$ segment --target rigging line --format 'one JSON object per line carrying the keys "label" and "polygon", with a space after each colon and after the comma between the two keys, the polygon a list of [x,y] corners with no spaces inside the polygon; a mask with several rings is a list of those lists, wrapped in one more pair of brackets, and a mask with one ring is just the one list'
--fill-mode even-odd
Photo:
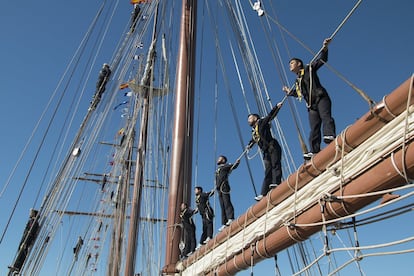
{"label": "rigging line", "polygon": [[[62,150],[65,143],[65,142],[69,133],[70,128],[69,127],[65,127],[67,124],[67,118],[68,120],[67,116],[62,124],[62,130],[60,133],[59,138],[57,138],[58,143],[56,144],[52,154],[51,155],[51,156],[55,156],[54,152],[55,153],[57,149],[58,144],[62,145]],[[85,81],[84,87],[82,91],[81,96],[78,97],[74,96],[72,101],[71,106],[73,106],[73,103],[76,98],[78,99],[75,110],[77,110],[82,99],[83,92],[86,86],[86,82],[89,78],[91,72],[92,66],[91,67],[89,73]],[[71,76],[66,85],[64,90],[65,92],[68,87],[71,79],[79,62],[80,58],[84,51],[86,47],[86,42],[82,51],[77,60],[76,65],[73,69]],[[46,171],[44,175],[44,178],[41,183],[44,183],[46,177],[50,167],[50,165],[53,161],[54,160],[50,159],[49,164]],[[35,200],[35,204],[36,204],[39,198],[41,190],[42,187],[40,186]],[[72,125],[76,112],[73,112],[72,117],[68,126]],[[63,129],[67,131],[64,139],[61,139],[61,138],[63,134]],[[89,64],[91,60],[92,55],[91,55],[88,60],[86,64]],[[59,160],[59,156],[61,156],[62,152],[61,150],[56,159],[57,160]],[[85,65],[85,69],[81,76],[84,76],[87,68]],[[80,86],[80,82],[77,90],[78,91]],[[95,48],[96,44],[92,47]],[[87,40],[88,42],[89,40],[89,36]],[[72,108],[69,109],[72,110]]]}
{"label": "rigging line", "polygon": [[[261,19],[262,27],[265,32],[265,37],[271,51],[272,56],[280,79],[282,83],[288,83],[288,80],[285,68],[283,65],[281,56],[279,48],[275,40],[272,45],[268,29],[272,29],[268,17],[265,16],[268,28],[265,27]],[[304,153],[309,152],[304,141],[302,133],[303,131],[303,125],[302,128],[302,132],[300,131],[297,112],[294,113],[293,105],[291,101],[289,101],[289,104],[294,121],[302,151]],[[272,46],[274,43],[278,59],[274,54],[274,51]],[[294,164],[292,155],[290,155],[291,160],[293,165]],[[284,38],[282,31],[281,33],[282,38]],[[273,5],[271,1],[272,9]],[[281,75],[283,71],[283,76]],[[279,66],[276,65],[279,64]]]}
{"label": "rigging line", "polygon": [[[238,38],[239,43],[239,47],[241,51],[246,53],[246,55],[241,55],[244,59],[245,66],[250,65],[245,69],[250,73],[252,77],[250,78],[255,94],[256,102],[257,100],[259,108],[264,114],[263,110],[266,110],[264,98],[257,92],[262,90],[260,88],[260,82],[263,86],[265,95],[270,106],[273,107],[271,102],[258,58],[256,52],[254,45],[247,22],[243,13],[243,9],[239,8],[240,4],[236,7],[238,7],[238,20],[234,18],[232,26],[235,34],[236,33],[244,36]],[[285,139],[278,120],[275,120],[274,123],[276,125],[277,131],[281,140],[284,145],[288,145],[287,144]],[[228,3],[228,7],[230,18],[235,15],[234,11],[232,14],[231,5]],[[284,150],[286,156],[291,156],[290,151],[285,149],[289,147],[283,147],[283,152]],[[250,40],[251,50],[247,44],[247,40]],[[236,28],[237,25],[240,28]]]}
{"label": "rigging line", "polygon": [[[268,29],[272,30],[271,29],[269,18],[265,16],[268,28],[265,28],[262,20],[259,21],[262,23],[262,28],[264,29],[265,33],[266,40],[271,50],[272,56],[280,79],[282,83],[286,84],[288,83],[288,79],[285,68],[283,64],[280,52],[278,45],[275,40],[273,44],[272,44],[269,37],[275,37],[269,35]],[[289,104],[292,116],[293,117],[296,130],[297,131],[300,144],[303,153],[309,152],[303,138],[303,126],[301,123],[302,128],[302,132],[300,131],[299,126],[298,118],[299,116],[296,108],[294,108],[292,101],[289,100]],[[288,49],[287,45],[282,32],[280,30],[280,33],[285,45],[285,48]],[[275,48],[277,55],[276,59],[272,45],[275,44]],[[273,3],[271,1],[270,3],[274,14],[276,14],[273,7]],[[292,164],[294,164],[292,155],[289,154]],[[283,76],[281,75],[283,71]]]}
{"label": "rigging line", "polygon": [[[58,258],[57,266],[56,271],[59,271],[63,258],[64,249],[66,249],[69,243],[69,239],[66,239],[66,240],[63,246],[63,250],[61,250],[62,254],[60,254],[60,258]],[[71,220],[68,231],[71,234],[74,226],[74,220]],[[80,197],[77,204],[77,208],[74,209],[76,210],[79,208],[82,198],[83,197]],[[86,194],[85,192],[86,188],[84,185],[82,190],[81,195],[85,195]],[[84,241],[86,237],[86,230],[85,232],[82,236]]]}
{"label": "rigging line", "polygon": [[[405,206],[406,209],[398,212],[395,211],[402,208],[395,209],[387,212],[386,212],[373,216],[360,220],[356,221],[356,226],[362,226],[374,223],[388,219],[405,214],[406,213],[414,211],[414,209],[410,203],[411,206]],[[342,229],[347,229],[353,227],[347,223],[340,223],[339,225],[335,225],[333,229],[331,230]],[[387,214],[391,212],[395,212],[395,213],[385,216],[385,214]],[[372,219],[376,217],[380,217],[376,219]]]}
{"label": "rigging line", "polygon": [[[342,74],[331,65],[330,64],[326,62],[325,66],[335,74],[343,81],[354,90],[366,101],[367,101],[370,107],[371,108],[375,103],[362,89],[358,88],[355,84],[350,81]],[[295,41],[316,58],[317,56],[314,51],[307,46],[294,35],[290,32],[277,20],[273,18],[266,12],[263,14],[267,17],[282,30],[287,34]],[[359,0],[356,6],[358,6],[361,1],[363,0]],[[350,16],[354,9],[348,15],[346,19]],[[336,34],[339,30],[338,28],[334,33],[336,36]],[[341,28],[343,24],[341,23]]]}
{"label": "rigging line", "polygon": [[[372,207],[368,209],[366,209],[360,212],[341,217],[342,218],[337,218],[326,221],[327,224],[332,224],[332,223],[340,221],[340,220],[352,218],[352,217],[362,215],[376,210],[377,209],[383,208],[385,206],[395,202],[398,201],[402,200],[406,198],[414,195],[414,191],[409,193],[408,193],[405,195],[400,196],[402,197],[397,198],[390,202],[385,203],[381,205]],[[316,222],[318,223],[300,224],[296,224],[297,227],[305,227],[316,226],[320,226],[324,223]]]}
{"label": "rigging line", "polygon": [[[303,268],[295,273],[294,276],[299,275],[311,269],[314,265],[318,265],[319,268],[319,261],[323,258],[328,256],[328,258],[334,254],[330,254],[332,253],[336,250],[334,249],[329,249],[329,250],[316,257],[313,261]],[[346,249],[345,244],[341,238],[339,236],[337,232],[335,235],[344,247]],[[346,250],[340,250],[342,251],[346,251],[351,258],[353,258],[352,254],[349,251],[353,249],[348,249]]]}
{"label": "rigging line", "polygon": [[[234,62],[239,81],[239,83],[241,87],[242,94],[247,108],[249,113],[251,113],[249,104],[248,104],[247,100],[243,83],[241,77],[239,68],[235,55],[232,43],[230,43],[230,49],[232,54],[233,62]],[[254,187],[255,187],[253,176],[249,162],[246,162],[250,179],[251,182]],[[243,155],[249,151],[246,147],[245,149],[241,155],[239,156],[238,160],[240,160]],[[248,155],[245,156],[246,161],[250,159]],[[257,192],[255,192],[255,195],[257,195]]]}
{"label": "rigging line", "polygon": [[[312,239],[308,239],[309,243],[310,243],[310,247],[312,248],[313,257],[315,258],[317,257],[315,249],[314,245],[313,247]],[[321,267],[319,263],[319,262],[316,263],[317,269],[317,273],[318,271],[319,275],[323,275]],[[329,255],[328,258],[330,258]]]}
{"label": "rigging line", "polygon": [[[223,77],[226,88],[227,94],[229,98],[231,108],[233,117],[238,135],[239,140],[241,144],[242,148],[244,148],[244,145],[238,118],[234,103],[233,96],[232,98],[230,86],[227,78],[226,77],[227,75],[220,46],[218,39],[218,35],[217,30],[216,28],[214,33],[215,37],[215,42],[217,50],[218,58]],[[207,0],[207,5],[208,14],[210,15],[210,19],[212,26],[216,26],[216,24],[214,24],[214,20],[212,17],[210,7]],[[252,185],[255,195],[257,195],[257,193],[252,176],[250,176],[252,183]],[[249,169],[249,164],[248,167]],[[250,173],[250,168],[249,171]]]}
{"label": "rigging line", "polygon": [[[265,17],[268,28],[266,28],[263,20],[259,19],[260,22],[265,35],[265,38],[271,54],[275,67],[278,76],[282,83],[283,84],[287,82],[286,70],[285,70],[282,62],[280,50],[275,40],[275,36],[270,35],[269,32],[269,28],[271,31],[271,26],[268,18],[266,17]],[[286,77],[281,76],[283,71],[283,75]],[[276,57],[275,53],[276,51],[277,55]]]}
{"label": "rigging line", "polygon": [[[253,59],[253,55],[248,45],[249,36],[246,33],[246,29],[243,27],[248,25],[245,22],[245,17],[243,14],[243,9],[240,8],[240,4],[235,7],[239,8],[237,9],[237,16],[231,4],[227,0],[227,12],[230,23],[233,30],[233,34],[237,34],[236,38],[238,42],[239,51],[240,51],[246,72],[254,93],[253,92],[260,113],[264,113],[265,109],[265,102],[262,96],[257,91],[261,91],[258,78],[259,74],[256,69],[257,69],[254,65]],[[250,44],[252,44],[251,39],[250,37]],[[230,37],[230,34],[227,36]],[[241,21],[243,18],[243,22]]]}
{"label": "rigging line", "polygon": [[[20,200],[22,194],[27,184],[33,168],[42,148],[48,134],[53,121],[62,102],[65,93],[62,93],[54,110],[45,131],[40,143],[37,149],[34,157],[29,167],[29,170],[23,182],[23,184],[20,190],[16,201],[13,207],[10,215],[0,239],[0,245],[8,228],[17,206]],[[32,134],[36,131],[47,109],[45,109]],[[79,63],[80,55],[75,64],[75,69]],[[70,81],[74,73],[74,69],[73,70],[69,78]],[[68,83],[63,91],[65,92],[67,91]],[[51,98],[47,106],[48,107],[51,102],[52,98]],[[57,92],[57,89],[54,91]],[[30,139],[29,141],[31,141],[31,137]]]}
{"label": "rigging line", "polygon": [[[298,137],[303,154],[304,153],[309,152],[303,138],[304,129],[303,128],[303,124],[296,118],[300,118],[300,117],[295,104],[294,106],[292,102],[293,101],[289,100],[289,104],[292,116],[294,118],[294,122],[298,135]],[[277,69],[279,73],[279,77],[283,83],[288,83],[288,79],[285,68],[283,64],[279,48],[275,40],[274,44],[275,44],[277,54],[279,59],[274,58],[275,64]],[[280,25],[277,25],[284,45],[289,54],[289,49],[286,42],[285,36],[284,36]],[[269,29],[271,29],[270,21],[268,16],[266,16],[266,21]],[[277,19],[277,17],[272,2],[270,2],[273,13]],[[268,32],[266,31],[266,36],[267,40],[270,41]],[[280,69],[282,70],[284,79],[281,74]],[[271,51],[273,56],[274,56],[273,51]],[[300,122],[301,131],[299,127]],[[263,29],[268,30],[264,28],[262,23]],[[294,163],[292,159],[292,165]],[[270,42],[267,43],[271,45]],[[279,66],[276,64],[279,63]]]}
{"label": "rigging line", "polygon": [[[49,204],[43,204],[44,208],[41,209],[48,209],[48,206],[52,206],[53,202],[51,201],[55,201],[56,197],[54,200],[54,196],[53,194],[51,198],[49,195]],[[67,167],[66,165],[66,170],[67,172],[71,170],[70,169],[71,165],[66,161]],[[60,193],[65,197],[62,197],[67,199],[70,197],[66,196],[67,193],[71,193],[68,189],[68,191],[64,193]],[[69,187],[72,185],[67,185],[65,186]],[[63,172],[62,170],[60,174],[63,174]],[[56,191],[56,188],[60,188],[59,187],[55,187],[55,189]],[[47,197],[46,200],[47,201],[48,201]],[[67,200],[63,200],[66,201],[67,203]],[[87,119],[88,115],[86,118]],[[55,192],[53,193],[56,194]],[[84,160],[83,162],[85,162]],[[63,204],[65,204],[64,202]],[[63,209],[62,207],[61,209]]]}
{"label": "rigging line", "polygon": [[[199,137],[200,131],[200,114],[201,104],[200,106],[201,94],[202,74],[201,74],[204,61],[203,51],[204,47],[204,29],[205,25],[204,18],[204,7],[203,9],[203,13],[201,17],[202,18],[201,23],[201,43],[200,41],[201,46],[199,60],[200,58],[198,73],[198,77],[199,81],[198,90],[199,91],[197,101],[197,122],[195,140],[196,146],[195,144],[196,150],[195,159],[195,166],[194,183],[198,183],[198,167],[199,143],[200,135]],[[216,153],[216,143],[217,137],[216,132],[217,108],[216,103],[217,105],[217,99],[215,98],[215,113],[214,138],[213,136],[214,143],[213,160]],[[217,79],[217,65],[216,67],[216,81]],[[217,98],[217,89],[216,87],[215,92]],[[190,201],[191,197],[187,201],[188,204]]]}
{"label": "rigging line", "polygon": [[[289,104],[292,115],[298,135],[299,141],[303,153],[309,152],[303,138],[304,128],[301,121],[296,118],[300,118],[299,113],[295,105],[289,99]],[[281,81],[286,84],[288,83],[288,79],[285,67],[282,60],[279,48],[277,45],[276,40],[274,43],[276,46],[277,53],[278,55],[279,67],[275,64],[277,68],[281,68],[284,77],[280,76]],[[288,53],[288,56],[291,56],[284,34],[281,29],[280,25],[277,24],[280,35],[282,41],[284,46]],[[274,8],[274,5],[272,1],[270,1],[271,9],[276,19],[277,17],[276,12]],[[269,17],[266,16],[266,21],[269,29],[272,29],[270,24]],[[278,71],[280,75],[282,74]],[[299,127],[300,124],[300,129]]]}
{"label": "rigging line", "polygon": [[[265,106],[265,102],[262,96],[257,92],[261,90],[259,82],[263,84],[266,96],[270,106],[272,105],[270,99],[265,83],[261,69],[255,50],[254,46],[243,11],[243,9],[239,8],[240,4],[237,7],[238,14],[237,12],[238,17],[235,16],[235,13],[230,4],[228,4],[228,10],[229,18],[234,19],[231,21],[234,33],[239,34],[238,41],[239,48],[242,54],[243,60],[245,65],[245,69],[247,70],[250,82],[253,88],[254,93],[258,107],[264,114],[263,110],[266,110]],[[279,124],[277,120],[275,120],[275,124],[278,130],[279,135],[284,142],[283,135]],[[252,52],[247,44],[247,40],[249,40],[252,47]],[[286,151],[286,147],[283,147],[283,150]]]}
{"label": "rigging line", "polygon": [[51,96],[42,113],[32,132],[19,157],[18,160],[13,168],[11,173],[8,178],[0,193],[0,198],[1,198],[5,190],[10,183],[11,179],[20,163],[28,148],[32,140],[35,133],[36,133],[41,121],[42,121],[54,98],[55,98],[59,88],[65,78],[67,73],[68,73],[71,66],[74,62],[75,58],[77,57],[80,52],[84,50],[84,44],[90,37],[92,30],[95,26],[98,19],[101,14],[106,2],[105,0],[99,9],[87,31],[81,41],[77,49],[71,59],[63,74]]}
{"label": "rigging line", "polygon": [[[363,0],[358,0],[358,1],[347,15],[330,36],[329,38],[332,40],[339,31],[348,20],[350,17],[358,7],[362,1]],[[322,51],[323,51],[324,47],[322,47],[313,58],[309,63],[312,63]]]}
{"label": "rigging line", "polygon": [[[414,251],[414,249],[408,249],[406,250],[400,250],[396,251],[382,252],[366,254],[362,254],[361,257],[362,258],[372,257],[377,256],[394,255],[401,254],[413,253]],[[330,273],[329,275],[334,275],[338,273],[341,270],[350,264],[355,261],[360,261],[356,258],[353,258],[348,261]]]}
{"label": "rigging line", "polygon": [[414,187],[414,183],[410,184],[406,184],[406,185],[394,188],[372,192],[361,194],[348,195],[338,196],[337,198],[341,200],[345,199],[358,198],[371,196],[382,195],[384,194],[393,192],[407,189],[412,188]]}
{"label": "rigging line", "polygon": [[[360,249],[359,246],[359,242],[357,237],[355,224],[353,225],[354,227],[354,241],[356,242],[353,250],[348,250],[346,251],[350,257],[355,259],[357,261],[355,264],[359,271],[361,275],[364,275],[361,265],[358,261],[362,260],[359,256],[362,254]],[[353,243],[350,232],[348,229],[346,232],[348,235],[348,239],[350,244],[354,244]],[[341,244],[345,247],[345,243],[343,241],[338,235],[335,236],[340,240]],[[354,251],[354,253],[352,256],[351,251]],[[355,221],[355,218],[352,218],[353,221]]]}
{"label": "rigging line", "polygon": [[[80,97],[79,100],[80,102]],[[79,58],[80,58],[80,57],[79,56]],[[74,68],[74,70],[75,70],[75,69]],[[89,78],[89,77],[88,76],[88,78]],[[79,102],[78,103],[79,105]],[[74,115],[73,114],[73,116],[74,116]],[[87,114],[87,116],[88,116],[88,115]],[[68,133],[67,132],[67,134],[68,134]],[[66,141],[66,138],[65,139]],[[62,148],[63,150],[63,147]],[[59,155],[60,155],[60,154],[59,153]]]}
{"label": "rigging line", "polygon": [[[228,13],[235,17],[234,20],[233,28],[235,31],[237,26],[238,33],[241,35],[239,39],[239,47],[243,46],[243,50],[247,55],[241,57],[246,58],[245,63],[246,69],[250,74],[251,80],[251,84],[258,100],[258,106],[261,113],[265,113],[266,109],[266,105],[265,100],[262,95],[257,92],[262,91],[263,86],[264,93],[269,104],[272,106],[270,99],[271,99],[268,92],[259,61],[253,41],[249,27],[245,16],[244,11],[241,7],[240,1],[238,0],[239,5],[237,5],[238,16],[237,18],[235,13]],[[231,5],[228,4],[230,10]]]}

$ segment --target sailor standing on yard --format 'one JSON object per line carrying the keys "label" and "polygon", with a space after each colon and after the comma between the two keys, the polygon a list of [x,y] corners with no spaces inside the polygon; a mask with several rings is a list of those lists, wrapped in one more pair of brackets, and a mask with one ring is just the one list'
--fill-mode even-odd
{"label": "sailor standing on yard", "polygon": [[328,47],[327,47],[331,40],[330,38],[324,40],[322,50],[317,58],[309,65],[304,66],[303,61],[297,58],[292,58],[289,63],[289,67],[290,71],[296,74],[295,87],[291,91],[288,87],[284,86],[282,90],[290,96],[294,96],[300,99],[303,97],[305,99],[307,107],[310,127],[309,143],[310,147],[310,152],[304,154],[304,159],[310,159],[312,156],[320,151],[321,138],[321,126],[323,126],[323,141],[328,144],[335,139],[335,123],[331,113],[331,100],[326,90],[320,83],[317,71],[328,59]]}
{"label": "sailor standing on yard", "polygon": [[260,195],[256,196],[255,200],[259,201],[272,189],[278,186],[281,182],[282,175],[281,160],[281,148],[277,140],[272,136],[270,123],[276,116],[282,105],[281,101],[272,109],[266,117],[262,118],[257,114],[248,114],[248,123],[252,128],[252,138],[247,147],[249,149],[256,143],[257,143],[262,152],[265,169],[265,174]]}
{"label": "sailor standing on yard", "polygon": [[195,250],[196,244],[196,238],[195,236],[196,228],[193,220],[192,217],[195,212],[190,208],[189,208],[187,203],[182,203],[181,206],[181,211],[180,215],[181,219],[181,222],[183,226],[184,238],[184,242],[185,246],[183,250],[182,255],[184,257],[190,256]]}
{"label": "sailor standing on yard", "polygon": [[216,172],[216,188],[218,192],[219,200],[221,208],[222,221],[222,225],[218,231],[222,231],[226,226],[229,226],[234,219],[234,208],[231,201],[230,194],[230,187],[228,178],[230,173],[237,168],[241,161],[238,158],[235,163],[231,164],[227,163],[227,158],[222,155],[217,158],[217,164],[218,166]]}
{"label": "sailor standing on yard", "polygon": [[197,186],[194,191],[195,191],[195,199],[197,207],[196,212],[198,211],[202,218],[202,234],[200,240],[200,244],[206,244],[213,236],[213,224],[214,212],[209,202],[209,198],[214,194],[214,189],[209,192],[203,192],[203,187]]}

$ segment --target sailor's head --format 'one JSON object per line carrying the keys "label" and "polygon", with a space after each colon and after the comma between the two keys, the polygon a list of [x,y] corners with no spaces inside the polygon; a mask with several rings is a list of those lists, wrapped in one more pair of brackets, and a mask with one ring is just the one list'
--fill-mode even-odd
{"label": "sailor's head", "polygon": [[198,195],[202,193],[203,192],[203,188],[200,186],[196,186],[194,189],[195,195]]}
{"label": "sailor's head", "polygon": [[226,156],[222,155],[220,155],[217,160],[217,165],[224,164],[228,161],[227,160]]}
{"label": "sailor's head", "polygon": [[293,57],[295,58],[290,59],[289,64],[289,70],[295,73],[296,73],[301,69],[303,69],[304,65],[303,66],[303,61],[301,59],[297,58]]}
{"label": "sailor's head", "polygon": [[35,218],[37,216],[38,212],[38,211],[32,208],[29,210],[29,217],[31,218]]}
{"label": "sailor's head", "polygon": [[103,66],[104,67],[110,68],[108,67],[110,67],[108,63],[104,63]]}
{"label": "sailor's head", "polygon": [[186,210],[184,209],[188,208],[188,204],[184,202],[182,203],[181,204],[181,210]]}
{"label": "sailor's head", "polygon": [[258,114],[254,113],[250,114],[248,116],[248,124],[252,127],[254,126],[259,119],[261,117]]}

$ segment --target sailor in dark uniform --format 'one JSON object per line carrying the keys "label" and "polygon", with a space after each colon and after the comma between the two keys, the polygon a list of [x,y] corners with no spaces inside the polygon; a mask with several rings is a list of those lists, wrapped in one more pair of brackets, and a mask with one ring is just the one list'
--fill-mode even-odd
{"label": "sailor in dark uniform", "polygon": [[219,230],[219,231],[223,230],[226,226],[229,226],[234,219],[234,208],[231,201],[230,194],[230,187],[228,178],[230,173],[237,168],[240,163],[240,159],[236,160],[235,164],[231,164],[227,163],[227,158],[222,155],[218,157],[217,162],[216,179],[215,177],[216,185],[216,189],[218,192],[219,200],[221,208],[222,221],[222,225]]}
{"label": "sailor in dark uniform", "polygon": [[111,70],[109,64],[105,63],[104,63],[102,68],[99,73],[98,79],[96,85],[96,89],[95,93],[91,102],[92,106],[89,109],[94,110],[99,102],[100,102],[102,95],[106,89],[106,85],[109,80],[111,74]]}
{"label": "sailor in dark uniform", "polygon": [[26,225],[21,241],[19,245],[19,250],[16,258],[13,265],[9,267],[10,271],[9,276],[16,272],[20,271],[36,239],[39,231],[38,211],[30,208],[30,216],[29,220]]}
{"label": "sailor in dark uniform", "polygon": [[111,74],[111,70],[109,64],[105,63],[104,63],[102,68],[99,73],[98,80],[96,84],[96,95],[98,95],[99,99],[104,92],[106,88],[106,84],[108,81]]}
{"label": "sailor in dark uniform", "polygon": [[250,148],[256,143],[257,143],[262,152],[265,169],[265,174],[260,195],[256,196],[254,200],[260,201],[269,191],[269,190],[274,188],[281,183],[282,174],[281,161],[281,148],[277,140],[272,136],[270,123],[275,118],[283,103],[278,103],[269,113],[266,117],[260,118],[258,114],[248,114],[248,123],[252,128],[252,139],[249,143],[248,148]]}
{"label": "sailor in dark uniform", "polygon": [[138,21],[138,17],[140,13],[141,10],[139,4],[134,4],[134,9],[132,13],[131,20],[130,31],[131,35],[135,30],[136,25]]}
{"label": "sailor in dark uniform", "polygon": [[209,198],[214,194],[214,189],[209,192],[203,192],[203,188],[198,185],[195,189],[195,199],[197,207],[196,211],[198,211],[202,218],[202,234],[200,239],[200,243],[205,244],[213,237],[213,224],[214,212],[209,202]]}
{"label": "sailor in dark uniform", "polygon": [[180,214],[181,222],[183,226],[184,242],[185,246],[183,250],[182,255],[184,257],[186,257],[190,255],[195,251],[196,245],[196,238],[195,236],[196,228],[192,217],[195,212],[190,208],[189,208],[187,203],[182,203],[181,206],[181,212]]}
{"label": "sailor in dark uniform", "polygon": [[320,151],[320,145],[322,140],[321,131],[322,126],[323,138],[324,142],[328,144],[334,140],[336,133],[334,120],[331,114],[331,100],[326,90],[321,84],[317,72],[320,67],[328,60],[328,45],[332,39],[325,39],[323,43],[323,48],[318,57],[309,65],[304,66],[303,61],[297,58],[292,58],[289,63],[290,71],[296,74],[295,87],[291,90],[286,86],[282,88],[289,96],[293,96],[301,99],[302,97],[305,99],[308,113],[310,128],[309,140],[310,152],[304,154],[304,159],[310,159],[312,156]]}

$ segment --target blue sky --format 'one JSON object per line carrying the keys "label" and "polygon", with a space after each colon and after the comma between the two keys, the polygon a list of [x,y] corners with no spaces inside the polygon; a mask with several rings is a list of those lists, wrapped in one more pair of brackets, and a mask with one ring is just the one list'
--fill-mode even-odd
{"label": "blue sky", "polygon": [[[0,59],[2,63],[0,78],[0,115],[3,132],[0,138],[0,145],[3,158],[0,162],[0,188],[5,183],[37,121],[98,8],[100,1],[48,1],[20,3],[2,1],[0,11]],[[375,101],[379,101],[413,74],[412,33],[412,0],[394,1],[364,1],[338,32],[329,47],[329,64],[366,93]],[[214,165],[217,154],[225,154],[232,161],[243,152],[232,115],[228,113],[230,104],[227,97],[220,68],[204,73],[197,73],[197,91],[196,104],[200,104],[200,114],[207,116],[206,123],[200,123],[200,141],[195,149],[198,157],[193,175],[194,183],[208,188],[213,186]],[[320,49],[323,39],[330,36],[357,1],[300,0],[296,1],[272,1],[274,6],[263,0],[266,9],[274,9],[280,23],[315,52]],[[368,111],[368,105],[361,97],[331,71],[325,67],[320,70],[319,75],[333,102],[333,113],[338,133]],[[283,97],[281,89],[283,84],[277,76],[277,70],[271,59],[259,19],[272,26],[275,34],[279,32],[276,25],[256,16],[252,10],[245,9],[249,19],[257,18],[251,29],[259,59],[264,69],[264,76],[273,104]],[[4,273],[13,256],[27,219],[28,210],[34,203],[31,193],[23,193],[23,203],[19,204],[4,241],[0,246],[0,274]],[[254,195],[244,160],[231,177],[232,198],[238,216],[254,203]],[[364,259],[361,263],[362,270],[368,275],[408,274],[408,262],[413,256],[409,255]],[[363,244],[380,243],[394,233],[401,238],[412,234],[408,218],[399,219],[378,228],[362,227],[359,238]],[[120,2],[120,14],[125,14],[125,18],[117,17],[108,36],[114,38],[106,40],[89,84],[90,91],[94,88],[95,80],[100,65],[112,57],[123,27],[129,18],[131,7],[127,0]],[[297,166],[302,162],[299,144],[287,104],[281,111],[278,118]],[[203,57],[203,67],[215,66],[214,46],[207,11],[199,15],[205,25],[199,23],[199,28],[204,27],[205,35],[198,34],[199,45],[203,40],[203,55],[200,50],[196,55]],[[16,199],[16,190],[21,188],[22,177],[17,177],[0,200],[0,210],[5,210],[0,219],[0,229],[2,232],[11,207]],[[289,36],[284,34],[288,48],[282,48],[281,56],[287,70],[290,56],[300,57],[306,62],[314,57]],[[245,119],[248,111],[239,94],[235,94],[237,111],[244,142],[249,140],[250,130]],[[211,96],[214,95],[215,72],[218,76],[219,93],[217,139],[213,135],[214,125]],[[251,162],[256,189],[260,190],[263,173],[258,155]],[[272,260],[264,260],[254,268],[255,275],[270,275],[274,264]],[[296,104],[307,140],[307,117],[304,104]],[[286,275],[291,273],[285,254],[281,252],[278,265]],[[218,199],[213,199],[217,215],[215,229],[219,227],[220,220]],[[230,77],[232,90],[240,90],[238,80]],[[318,237],[312,237],[316,250],[321,250],[322,245]],[[291,84],[295,76],[287,71],[287,79]],[[233,74],[235,68],[227,64],[228,75]],[[218,30],[225,37],[227,29],[222,25]],[[244,80],[246,91],[251,91],[248,81]],[[197,227],[201,229],[201,221],[197,216]],[[257,108],[252,104],[251,110],[257,113]],[[250,271],[244,271],[239,275],[249,275]],[[223,45],[227,60],[229,53]],[[199,2],[200,10],[204,5],[204,1]],[[87,107],[90,95],[84,100]],[[279,42],[281,37],[274,37]]]}

